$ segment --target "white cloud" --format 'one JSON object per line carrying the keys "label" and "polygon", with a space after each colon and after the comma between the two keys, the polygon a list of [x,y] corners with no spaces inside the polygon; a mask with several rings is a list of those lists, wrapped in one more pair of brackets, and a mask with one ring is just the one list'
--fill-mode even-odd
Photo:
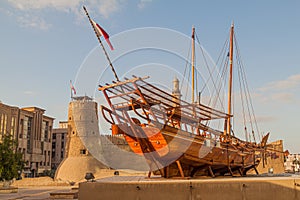
{"label": "white cloud", "polygon": [[86,5],[89,6],[92,10],[92,8],[96,8],[96,12],[97,10],[102,16],[106,18],[110,17],[111,14],[118,12],[121,8],[122,7],[121,4],[125,1],[115,0],[103,0],[101,1],[97,0],[93,0],[88,2],[90,3]]}
{"label": "white cloud", "polygon": [[267,123],[274,122],[278,120],[276,117],[272,116],[256,116],[256,121],[261,124]]}
{"label": "white cloud", "polygon": [[273,102],[274,103],[278,102],[281,103],[291,103],[296,102],[296,100],[295,89],[300,88],[300,74],[295,74],[283,80],[275,81],[268,83],[262,87],[257,90],[257,92],[253,96],[258,99],[262,102],[267,103]]}
{"label": "white cloud", "polygon": [[75,8],[83,2],[83,0],[8,0],[9,3],[17,9],[20,10],[24,11],[31,10],[38,10],[48,8],[52,8],[63,11],[69,11]]}
{"label": "white cloud", "polygon": [[31,96],[35,94],[35,92],[31,91],[24,91],[23,93],[26,95],[30,95]]}
{"label": "white cloud", "polygon": [[284,103],[288,103],[295,102],[295,95],[291,92],[276,92],[272,91],[274,92],[264,92],[252,93],[253,98],[257,99],[258,100],[263,103],[277,103],[275,102]]}
{"label": "white cloud", "polygon": [[293,102],[295,99],[293,94],[291,93],[285,93],[281,92],[283,93],[275,93],[271,95],[271,99],[275,101],[283,102],[288,103]]}
{"label": "white cloud", "polygon": [[43,30],[47,30],[51,25],[43,18],[45,9],[50,9],[62,12],[71,13],[75,16],[77,21],[81,21],[85,16],[81,6],[85,5],[89,11],[95,17],[100,16],[98,17],[108,18],[115,13],[121,10],[123,6],[127,0],[88,0],[90,1],[82,0],[6,0],[11,7],[10,12],[6,11],[7,12],[1,11],[7,14],[10,13],[14,13],[14,18],[15,16],[21,27],[38,28]]}
{"label": "white cloud", "polygon": [[292,89],[300,85],[300,74],[295,74],[297,75],[293,75],[284,80],[281,80],[269,83],[264,86],[265,87],[260,88],[260,91],[265,92],[265,91],[276,90],[281,90]]}
{"label": "white cloud", "polygon": [[138,4],[139,5],[137,5],[140,10],[144,9],[147,5],[148,4],[152,2],[152,0],[140,0]]}
{"label": "white cloud", "polygon": [[111,15],[120,10],[125,1],[123,0],[91,0],[87,1],[83,0],[21,0],[7,0],[10,4],[12,6],[16,9],[20,11],[41,10],[48,8],[53,9],[60,11],[67,12],[71,12],[75,14],[78,14],[83,15],[81,14],[83,13],[78,11],[82,10],[82,6],[84,5],[92,11],[98,13],[102,16],[106,18],[110,17]]}
{"label": "white cloud", "polygon": [[8,16],[13,16],[13,13],[11,11],[0,7],[0,12],[1,12],[7,15]]}
{"label": "white cloud", "polygon": [[47,30],[53,25],[46,23],[46,21],[45,20],[36,16],[33,16],[26,14],[27,15],[19,16],[17,19],[21,27],[30,28],[34,28],[42,30]]}

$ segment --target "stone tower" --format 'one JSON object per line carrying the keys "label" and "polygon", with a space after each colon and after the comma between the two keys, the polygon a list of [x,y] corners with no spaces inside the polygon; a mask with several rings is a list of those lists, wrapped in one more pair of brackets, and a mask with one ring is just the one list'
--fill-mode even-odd
{"label": "stone tower", "polygon": [[180,103],[181,95],[182,97],[179,87],[179,81],[176,76],[173,81],[173,86],[172,95],[177,98],[174,98],[173,100],[178,102],[179,103]]}
{"label": "stone tower", "polygon": [[[92,148],[99,148],[99,146],[89,142],[91,141],[95,141],[95,138],[99,138],[99,131],[97,109],[97,103],[93,101],[90,97],[83,96],[81,97],[73,97],[71,102],[69,103],[68,116],[68,136],[65,155],[65,159],[62,161],[57,170],[55,175],[55,179],[58,180],[72,181],[77,182],[84,179],[86,173],[91,172],[95,174],[101,169],[108,168],[95,158],[89,150],[92,150]],[[90,145],[91,143],[94,147]]]}

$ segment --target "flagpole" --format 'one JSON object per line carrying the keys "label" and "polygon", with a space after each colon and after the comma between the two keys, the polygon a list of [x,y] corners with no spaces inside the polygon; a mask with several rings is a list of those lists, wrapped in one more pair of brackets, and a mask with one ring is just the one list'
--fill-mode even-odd
{"label": "flagpole", "polygon": [[96,30],[88,13],[86,8],[85,7],[84,5],[83,8],[88,18],[91,25],[92,26],[98,40],[100,44],[101,45],[104,52],[111,68],[117,81],[119,81],[118,75],[117,74],[108,55],[102,42],[99,35],[98,35]]}
{"label": "flagpole", "polygon": [[71,97],[71,101],[73,99],[72,86],[71,88],[72,82],[70,79],[70,89]]}

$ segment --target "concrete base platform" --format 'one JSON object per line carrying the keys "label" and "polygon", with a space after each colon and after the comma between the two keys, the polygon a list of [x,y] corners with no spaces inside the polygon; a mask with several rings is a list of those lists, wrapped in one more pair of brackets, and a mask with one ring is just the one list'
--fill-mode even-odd
{"label": "concrete base platform", "polygon": [[9,186],[11,187],[0,187],[0,194],[17,193],[18,192],[18,188],[17,187],[13,187]]}
{"label": "concrete base platform", "polygon": [[53,192],[48,195],[50,195],[50,199],[78,199],[78,192],[74,191],[76,192],[73,191],[71,192]]}
{"label": "concrete base platform", "polygon": [[146,200],[150,199],[161,200],[159,199],[166,200],[168,199],[177,200],[227,200],[227,199],[234,200],[264,200],[268,199],[275,200],[280,200],[284,199],[293,200],[300,200],[300,177],[247,177],[223,178],[185,179],[172,179],[154,178],[148,179],[144,177],[127,177],[115,176],[109,178],[101,179],[94,182],[85,182],[79,184],[79,200],[90,199],[141,199]]}

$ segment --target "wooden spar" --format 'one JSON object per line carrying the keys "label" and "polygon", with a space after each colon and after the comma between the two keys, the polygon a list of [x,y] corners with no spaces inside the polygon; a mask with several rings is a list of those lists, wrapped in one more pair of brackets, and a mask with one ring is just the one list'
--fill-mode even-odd
{"label": "wooden spar", "polygon": [[[231,112],[232,98],[232,88],[233,64],[233,46],[234,28],[234,24],[232,23],[230,31],[230,44],[229,55],[230,69],[229,73],[228,96],[228,115],[231,116]],[[231,135],[231,117],[229,117],[227,121],[227,128],[226,133],[227,135]]]}
{"label": "wooden spar", "polygon": [[113,73],[114,73],[114,75],[117,81],[119,81],[118,75],[117,74],[108,55],[107,51],[106,51],[104,46],[100,38],[100,37],[97,32],[89,15],[86,8],[85,7],[84,5],[83,8],[88,18],[91,25],[92,26],[98,40],[98,41],[102,48],[108,61]]}
{"label": "wooden spar", "polygon": [[194,103],[195,102],[194,98],[195,90],[195,29],[193,25],[192,30],[192,102],[190,103]]}
{"label": "wooden spar", "polygon": [[[136,91],[136,89],[132,87],[131,83],[135,83],[139,87],[142,94],[145,98],[147,98],[148,103],[151,102],[155,104],[160,104],[166,107],[169,107],[175,103],[176,103],[173,99],[172,95],[152,85],[145,81],[146,77],[141,78],[139,77],[134,77],[134,78],[119,82],[108,84],[105,86],[99,86],[98,90],[103,91],[107,91],[113,95],[108,98],[119,97],[126,101],[130,101],[133,98],[141,98],[136,92],[132,93],[132,91]],[[194,116],[194,114],[203,119],[203,120],[207,120],[225,118],[227,119],[229,116],[225,113],[203,105],[196,105],[196,106],[182,100],[181,103],[181,115],[185,114],[189,116]],[[119,107],[116,104],[114,107],[115,108]],[[121,86],[125,91],[121,90]],[[131,96],[135,94],[137,96]],[[146,105],[142,103],[144,106]]]}

